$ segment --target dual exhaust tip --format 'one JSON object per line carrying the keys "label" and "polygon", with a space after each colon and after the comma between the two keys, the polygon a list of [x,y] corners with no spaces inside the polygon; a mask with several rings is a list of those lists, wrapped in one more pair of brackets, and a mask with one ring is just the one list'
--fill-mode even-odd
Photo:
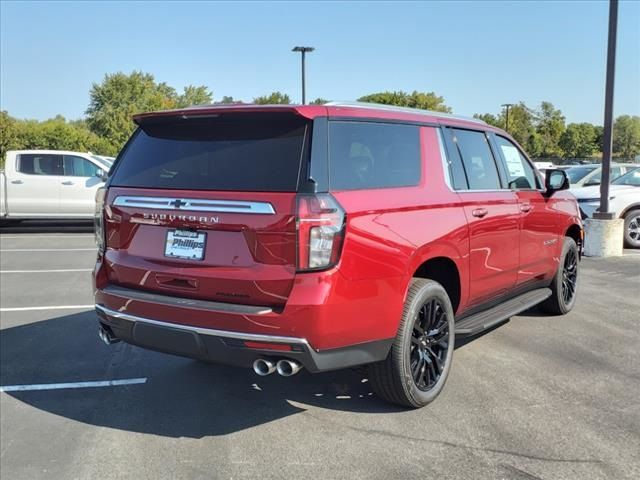
{"label": "dual exhaust tip", "polygon": [[260,376],[267,376],[277,371],[278,374],[284,377],[289,377],[296,374],[302,369],[302,365],[297,361],[286,359],[282,359],[276,362],[268,359],[258,358],[253,363],[253,369],[256,374]]}
{"label": "dual exhaust tip", "polygon": [[98,335],[101,340],[107,345],[110,345],[118,342],[121,340],[116,337],[113,334],[109,329],[104,327],[101,325],[98,330]]}

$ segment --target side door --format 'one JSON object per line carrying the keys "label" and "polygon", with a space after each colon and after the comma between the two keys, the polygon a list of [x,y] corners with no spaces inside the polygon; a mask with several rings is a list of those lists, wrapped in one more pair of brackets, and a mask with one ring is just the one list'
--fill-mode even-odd
{"label": "side door", "polygon": [[519,223],[520,213],[516,194],[503,186],[498,170],[498,166],[487,135],[484,131],[450,128],[445,128],[445,138],[451,158],[452,169],[460,173],[454,177],[454,187],[458,192],[463,205],[469,228],[469,308],[484,303],[507,293],[515,287],[519,262]]}
{"label": "side door", "polygon": [[548,204],[547,200],[543,195],[543,189],[531,163],[519,148],[508,138],[496,134],[492,136],[501,160],[504,174],[509,188],[517,195],[520,213],[520,264],[518,272],[516,285],[520,286],[548,279],[549,273],[555,271],[554,255],[557,251],[559,238],[556,223],[557,215]]}
{"label": "side door", "polygon": [[11,174],[11,178],[7,178],[7,210],[12,217],[54,217],[60,214],[59,206],[60,184],[63,172],[62,155],[43,153],[19,153],[16,157],[15,173]]}
{"label": "side door", "polygon": [[61,181],[60,204],[60,209],[63,216],[78,217],[92,217],[94,213],[95,203],[95,195],[98,188],[103,185],[102,179],[98,176],[101,166],[83,157],[75,155],[64,155],[64,176]]}

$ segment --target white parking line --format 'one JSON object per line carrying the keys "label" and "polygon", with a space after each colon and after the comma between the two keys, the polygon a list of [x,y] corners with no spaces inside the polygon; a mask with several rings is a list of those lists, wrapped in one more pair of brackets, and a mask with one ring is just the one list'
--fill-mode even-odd
{"label": "white parking line", "polygon": [[56,306],[50,306],[28,307],[18,307],[0,308],[0,312],[10,312],[27,311],[50,310],[75,309],[92,309],[96,307],[93,303],[89,305],[78,305]]}
{"label": "white parking line", "polygon": [[101,381],[81,382],[65,383],[43,384],[36,384],[0,386],[0,392],[26,391],[43,390],[70,389],[87,388],[91,388],[140,384],[144,384],[148,381],[146,377],[138,378],[115,380]]}
{"label": "white parking line", "polygon": [[51,270],[0,270],[0,274],[5,274],[26,273],[56,273],[79,272],[91,272],[93,269],[53,269]]}
{"label": "white parking line", "polygon": [[70,249],[0,249],[0,252],[50,252],[71,251],[96,251],[96,248],[72,248]]}

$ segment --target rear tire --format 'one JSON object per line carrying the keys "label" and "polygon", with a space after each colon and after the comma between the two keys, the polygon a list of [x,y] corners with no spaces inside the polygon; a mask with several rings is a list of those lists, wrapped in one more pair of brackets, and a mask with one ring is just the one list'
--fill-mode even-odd
{"label": "rear tire", "polygon": [[640,209],[635,209],[626,213],[624,219],[624,242],[627,247],[634,248],[640,248]]}
{"label": "rear tire", "polygon": [[369,365],[369,379],[374,392],[381,398],[389,402],[404,406],[416,408],[422,407],[433,401],[443,389],[451,367],[455,337],[453,308],[445,289],[438,283],[432,280],[414,278],[411,282],[397,334],[387,358],[384,361]]}
{"label": "rear tire", "polygon": [[579,268],[579,253],[577,245],[574,239],[569,237],[565,237],[563,244],[562,254],[560,258],[558,269],[551,284],[552,295],[546,300],[541,305],[542,310],[553,315],[563,315],[572,310],[576,300]]}

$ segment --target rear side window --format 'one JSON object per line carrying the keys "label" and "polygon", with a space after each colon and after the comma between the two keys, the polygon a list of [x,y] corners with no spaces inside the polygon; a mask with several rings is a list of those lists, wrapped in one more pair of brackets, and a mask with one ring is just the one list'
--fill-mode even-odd
{"label": "rear side window", "polygon": [[91,162],[81,157],[68,155],[64,155],[64,172],[65,176],[92,177],[96,176],[98,167]]}
{"label": "rear side window", "polygon": [[455,142],[459,150],[463,163],[468,182],[469,189],[474,190],[493,190],[501,188],[497,167],[486,137],[483,132],[458,129],[453,129]]}
{"label": "rear side window", "polygon": [[360,122],[334,121],[329,123],[329,180],[331,190],[344,190],[414,186],[419,184],[421,175],[421,163],[419,127],[410,125]]}
{"label": "rear side window", "polygon": [[143,124],[120,158],[111,181],[112,186],[196,190],[263,191],[296,191],[299,177],[307,127],[307,121],[299,116],[274,114],[251,115],[245,114],[222,114],[218,117],[167,121],[159,123]]}
{"label": "rear side window", "polygon": [[63,159],[62,155],[50,154],[20,154],[18,164],[18,171],[25,174],[38,175],[46,175],[59,176],[63,175]]}

